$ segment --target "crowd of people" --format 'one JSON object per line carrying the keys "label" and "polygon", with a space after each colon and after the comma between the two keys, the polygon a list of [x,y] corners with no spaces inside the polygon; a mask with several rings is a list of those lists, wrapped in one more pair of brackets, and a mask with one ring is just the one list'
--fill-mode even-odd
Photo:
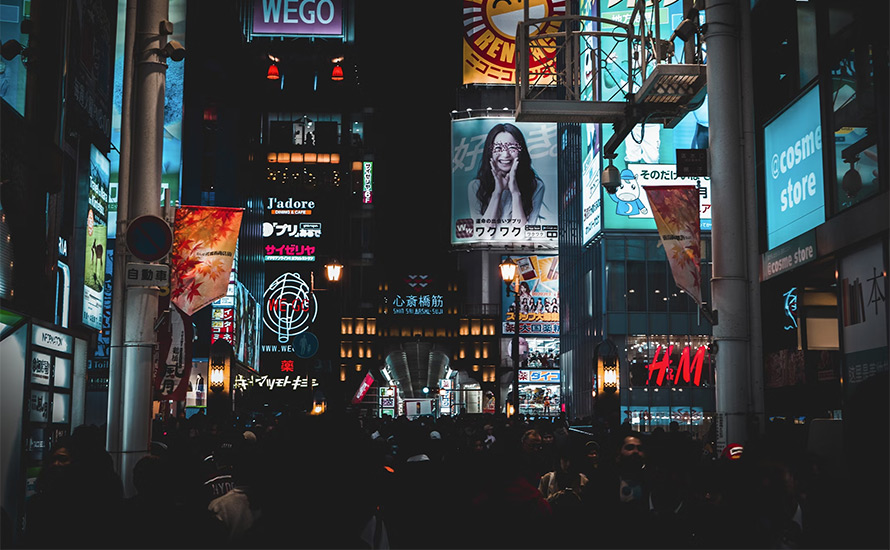
{"label": "crowd of people", "polygon": [[[776,426],[758,441],[728,447],[717,457],[708,443],[680,430],[676,423],[646,434],[602,422],[464,414],[452,417],[382,418],[327,414],[318,416],[286,415],[221,421],[200,415],[155,423],[151,453],[137,462],[132,476],[137,495],[124,499],[122,482],[115,472],[100,428],[84,425],[56,443],[40,473],[36,493],[28,500],[20,547],[33,548],[831,548],[869,547],[874,525],[862,532],[860,489],[820,457],[809,453]],[[7,530],[3,547],[15,547]]]}

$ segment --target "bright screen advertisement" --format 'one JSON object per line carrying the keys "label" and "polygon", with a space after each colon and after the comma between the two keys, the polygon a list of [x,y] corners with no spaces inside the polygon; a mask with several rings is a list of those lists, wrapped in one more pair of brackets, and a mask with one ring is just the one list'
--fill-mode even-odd
{"label": "bright screen advertisement", "polygon": [[[265,288],[261,303],[262,340],[260,362],[263,374],[276,375],[300,375],[300,360],[294,352],[292,345],[294,338],[305,333],[319,334],[316,325],[330,318],[332,311],[325,312],[326,296],[331,292],[317,291],[332,286],[325,278],[323,265],[329,254],[324,231],[328,228],[326,218],[334,207],[315,194],[302,191],[290,186],[276,187],[276,194],[264,197],[263,237]],[[324,355],[333,341],[320,341]],[[303,376],[308,375],[303,365]]]}
{"label": "bright screen advertisement", "polygon": [[343,32],[342,5],[342,0],[253,0],[253,34],[279,36],[342,36]]}
{"label": "bright screen advertisement", "polygon": [[825,222],[824,180],[819,86],[815,86],[772,121],[764,127],[764,158],[766,162],[766,212],[768,248],[771,249]]}
{"label": "bright screen advertisement", "polygon": [[[24,117],[26,81],[27,71],[23,62],[23,58],[20,54],[11,60],[0,58],[0,97],[16,110],[20,115]],[[14,39],[24,46],[28,45],[28,36],[20,33],[20,20],[30,17],[30,1],[22,0],[0,0],[0,39],[0,43],[5,43]]]}
{"label": "bright screen advertisement", "polygon": [[582,161],[582,245],[586,244],[602,230],[602,194],[600,188],[600,144],[597,136],[599,124],[582,124],[582,149],[584,153]]}
{"label": "bright screen advertisement", "polygon": [[[503,256],[502,261],[509,257],[518,264],[519,320],[520,334],[524,336],[559,336],[559,256],[533,255],[531,256]],[[509,283],[502,283],[502,335],[514,335],[515,317],[515,298],[514,289],[516,285]]]}
{"label": "bright screen advertisement", "polygon": [[[613,163],[621,174],[621,183],[617,194],[602,193],[602,227],[606,229],[636,229],[655,230],[656,226],[641,185],[661,185],[694,184],[698,186],[701,194],[702,219],[701,230],[710,230],[710,182],[708,177],[681,178],[676,176],[676,149],[699,149],[708,147],[708,132],[707,99],[670,130],[659,124],[638,124],[617,148]],[[606,101],[622,101],[629,88],[626,76],[628,67],[626,46],[614,37],[605,36],[600,39],[604,59],[600,59],[600,99]],[[684,17],[682,0],[664,2],[659,12],[661,39],[667,39]],[[600,6],[602,18],[625,23],[629,22],[632,11],[632,3],[615,1]],[[685,63],[691,61],[682,58],[683,41],[675,39],[675,63]],[[605,144],[613,134],[611,125],[603,125],[601,140]],[[585,173],[585,178],[592,178],[596,167]],[[651,7],[646,11],[648,20],[654,18]],[[584,186],[593,188],[593,182],[585,179]],[[643,82],[636,78],[634,90]],[[609,30],[615,27],[603,24],[603,30]],[[646,71],[651,71],[654,66],[651,62]]]}
{"label": "bright screen advertisement", "polygon": [[[185,60],[177,62],[168,59],[165,80],[164,124],[160,205],[175,205],[180,199],[180,174],[181,170],[183,95]],[[117,31],[115,47],[114,90],[112,105],[112,144],[109,155],[111,165],[110,184],[109,217],[108,222],[109,238],[116,238],[117,202],[121,139],[121,114],[122,104],[126,8],[127,0],[118,0]],[[168,20],[173,23],[174,31],[167,39],[176,40],[186,47],[186,0],[169,0]]]}
{"label": "bright screen advertisement", "polygon": [[[516,36],[517,23],[524,20],[524,6],[522,2],[514,2],[494,0],[463,0],[463,24],[464,28],[463,47],[463,84],[514,84]],[[565,0],[529,0],[529,19],[535,19],[565,15]],[[546,52],[530,60],[530,72],[537,73],[549,71],[546,67],[554,62],[555,48],[550,52]],[[533,35],[553,33],[559,30],[559,22],[542,25]]]}
{"label": "bright screen advertisement", "polygon": [[91,145],[87,217],[86,224],[86,243],[84,277],[84,295],[82,321],[85,325],[97,329],[102,329],[104,287],[106,267],[108,183],[109,179],[109,161],[95,147]]}
{"label": "bright screen advertisement", "polygon": [[711,183],[709,177],[677,177],[675,164],[641,163],[627,163],[620,173],[620,184],[615,194],[600,191],[604,214],[606,229],[657,229],[647,195],[641,186],[695,185],[698,189],[699,199],[700,230],[711,230]]}
{"label": "bright screen advertisement", "polygon": [[530,244],[556,248],[558,244],[557,133],[556,123],[517,123],[508,117],[457,119],[452,122],[452,214],[451,241],[453,245]]}

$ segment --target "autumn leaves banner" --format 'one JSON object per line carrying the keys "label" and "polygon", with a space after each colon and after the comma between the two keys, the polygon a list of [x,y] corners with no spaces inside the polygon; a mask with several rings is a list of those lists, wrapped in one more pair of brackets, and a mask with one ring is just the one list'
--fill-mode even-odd
{"label": "autumn leaves banner", "polygon": [[700,268],[701,250],[700,227],[699,190],[695,185],[644,186],[652,211],[653,216],[677,286],[687,293],[701,306],[702,301],[701,292],[701,272]]}
{"label": "autumn leaves banner", "polygon": [[184,314],[189,316],[219,298],[226,295],[243,213],[241,208],[182,206],[176,211],[171,259],[171,300]]}

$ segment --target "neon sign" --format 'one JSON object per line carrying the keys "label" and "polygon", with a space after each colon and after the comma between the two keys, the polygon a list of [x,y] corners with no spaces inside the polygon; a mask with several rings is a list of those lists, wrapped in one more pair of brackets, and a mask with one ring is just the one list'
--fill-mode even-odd
{"label": "neon sign", "polygon": [[363,203],[368,204],[372,203],[373,169],[373,162],[363,162]]}
{"label": "neon sign", "polygon": [[249,387],[266,387],[270,390],[277,388],[284,388],[289,386],[293,391],[302,388],[314,387],[318,386],[318,380],[297,375],[293,379],[288,375],[282,378],[274,378],[267,376],[253,376],[247,378],[240,374],[237,374],[233,384],[235,389],[245,390]]}
{"label": "neon sign", "polygon": [[302,245],[294,243],[292,244],[285,244],[281,246],[265,245],[265,254],[264,261],[315,261],[315,255],[316,247],[309,245]]}
{"label": "neon sign", "polygon": [[317,310],[317,303],[315,295],[311,290],[309,284],[301,278],[298,273],[284,273],[269,285],[264,294],[264,300],[265,304],[263,318],[265,326],[277,336],[279,344],[287,342],[293,337],[308,329],[310,324],[315,321]]}
{"label": "neon sign", "polygon": [[796,317],[797,307],[797,298],[796,287],[793,287],[783,295],[785,299],[784,308],[785,315],[790,319],[790,324],[783,327],[785,331],[796,329],[798,325]]}
{"label": "neon sign", "polygon": [[444,314],[444,299],[442,295],[397,295],[392,299],[390,313],[395,314],[418,315],[440,315]]}
{"label": "neon sign", "polygon": [[691,379],[696,386],[700,386],[703,363],[707,351],[705,346],[700,346],[696,351],[694,356],[690,361],[690,346],[685,346],[681,355],[679,366],[676,370],[671,368],[670,359],[674,345],[668,346],[667,352],[660,358],[662,346],[658,345],[652,363],[646,366],[649,371],[647,386],[651,383],[653,375],[657,372],[656,385],[662,386],[666,373],[669,378],[673,372],[673,384],[677,385],[682,375],[685,382],[689,383]]}

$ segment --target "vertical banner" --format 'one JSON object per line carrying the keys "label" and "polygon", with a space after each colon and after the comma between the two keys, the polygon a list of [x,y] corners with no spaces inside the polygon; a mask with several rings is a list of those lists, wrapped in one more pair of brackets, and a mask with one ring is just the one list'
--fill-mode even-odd
{"label": "vertical banner", "polygon": [[351,403],[356,404],[362,401],[370,388],[374,382],[374,378],[370,372],[365,376],[355,394],[352,398]]}
{"label": "vertical banner", "polygon": [[[159,353],[155,379],[155,400],[185,401],[191,372],[192,344],[194,330],[191,317],[187,316],[176,307],[171,307],[167,321],[158,334]],[[161,304],[166,301],[161,299]]]}
{"label": "vertical banner", "polygon": [[243,213],[242,208],[183,206],[177,210],[174,225],[174,240],[171,255],[171,302],[189,316],[219,298],[226,295]]}
{"label": "vertical banner", "polygon": [[700,269],[701,249],[699,207],[699,191],[695,185],[678,185],[674,186],[643,186],[648,198],[660,237],[668,259],[674,279],[677,285],[701,305],[701,273]]}

